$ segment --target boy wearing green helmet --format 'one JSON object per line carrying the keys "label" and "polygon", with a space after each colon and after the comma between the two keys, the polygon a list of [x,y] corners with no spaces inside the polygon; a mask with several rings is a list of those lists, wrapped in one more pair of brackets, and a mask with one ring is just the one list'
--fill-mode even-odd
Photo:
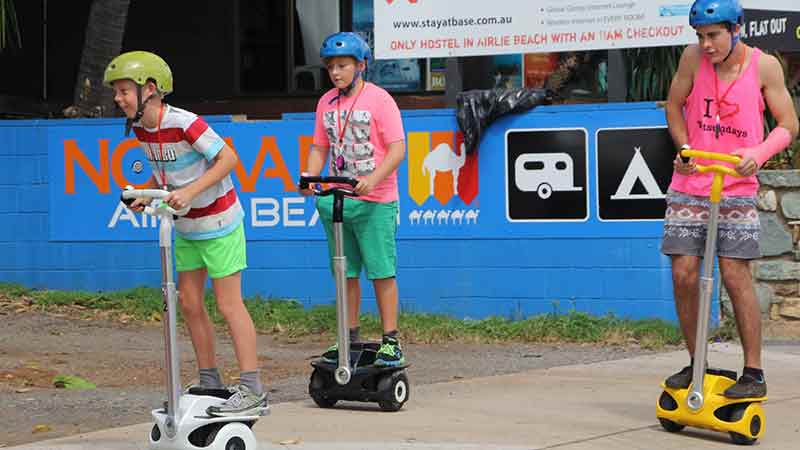
{"label": "boy wearing green helmet", "polygon": [[[761,310],[754,290],[749,261],[759,257],[760,224],[756,204],[758,186],[757,171],[771,156],[786,148],[798,135],[798,118],[784,82],[783,70],[776,58],[746,44],[738,38],[743,21],[743,10],[738,0],[696,0],[690,10],[689,20],[698,37],[698,44],[689,46],[684,50],[670,88],[665,109],[670,132],[677,149],[687,148],[739,155],[742,161],[735,169],[742,177],[726,177],[720,207],[719,232],[717,242],[719,267],[724,285],[730,296],[744,353],[744,367],[741,378],[723,393],[728,398],[764,397],[767,390],[761,363]],[[683,161],[679,153],[674,160],[674,172],[666,199],[667,204],[661,252],[671,257],[673,286],[677,314],[690,356],[690,365],[665,379],[666,387],[685,390],[692,382],[699,293],[699,270],[706,240],[711,174],[698,173],[694,160]],[[767,106],[778,124],[768,135],[764,136],[764,110]],[[713,161],[699,160],[700,164],[713,164]]]}
{"label": "boy wearing green helmet", "polygon": [[[397,168],[405,156],[405,136],[399,109],[390,94],[378,86],[365,81],[363,76],[370,58],[370,46],[358,35],[351,32],[340,32],[327,37],[321,47],[320,54],[334,87],[320,98],[317,107],[313,145],[304,175],[318,176],[330,156],[329,175],[355,178],[360,181],[354,190],[360,196],[356,198],[344,198],[344,250],[347,261],[347,282],[350,340],[359,340],[359,313],[361,297],[359,278],[363,267],[373,284],[383,327],[383,339],[375,361],[375,365],[396,366],[406,363],[398,339],[398,290],[396,280],[396,233],[398,210]],[[332,224],[332,197],[322,197],[317,200],[317,209],[327,235],[331,257],[335,254]],[[323,354],[323,361],[336,362],[339,349],[335,344]],[[303,195],[311,195],[310,191],[304,190]]]}
{"label": "boy wearing green helmet", "polygon": [[[241,372],[239,384],[229,387],[233,395],[221,405],[208,407],[207,414],[214,416],[246,416],[266,413],[268,407],[257,361],[255,328],[241,296],[241,271],[246,268],[245,236],[243,222],[244,214],[230,176],[237,162],[236,154],[203,119],[192,113],[167,104],[161,99],[172,91],[172,73],[165,61],[153,53],[136,51],[119,55],[110,62],[104,74],[104,83],[115,90],[115,102],[127,117],[126,133],[133,129],[153,171],[147,187],[162,188],[171,192],[164,200],[176,210],[191,206],[189,213],[175,219],[175,264],[178,275],[179,302],[190,333],[198,364],[200,385],[205,388],[222,388],[223,384],[216,363],[214,329],[204,305],[205,280],[210,277],[218,308],[228,324]],[[148,201],[136,200],[129,208],[140,212]]]}

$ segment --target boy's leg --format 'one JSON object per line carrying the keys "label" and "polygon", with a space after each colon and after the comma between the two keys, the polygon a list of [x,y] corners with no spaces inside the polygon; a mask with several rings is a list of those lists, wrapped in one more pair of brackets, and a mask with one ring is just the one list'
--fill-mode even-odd
{"label": "boy's leg", "polygon": [[373,280],[373,284],[376,295],[377,304],[380,314],[384,333],[388,333],[397,330],[398,326],[398,310],[399,298],[398,289],[395,276],[389,278],[377,279]]}
{"label": "boy's leg", "polygon": [[699,273],[702,256],[704,252],[708,210],[709,206],[707,199],[669,190],[666,197],[667,207],[664,224],[664,233],[661,248],[662,253],[671,257],[671,267],[675,307],[690,359],[691,364],[665,379],[666,386],[675,389],[685,389],[691,384],[696,334],[696,329],[699,301]]}
{"label": "boy's leg", "polygon": [[[216,370],[216,358],[214,329],[204,305],[204,286],[207,275],[205,268],[190,271],[178,272],[178,280],[179,298],[182,314],[188,327],[199,370]],[[219,387],[217,386],[204,386],[208,387]]]}
{"label": "boy's leg", "polygon": [[348,325],[351,330],[359,327],[360,319],[359,320],[361,297],[360,278],[347,278],[348,315]]}
{"label": "boy's leg", "polygon": [[396,276],[396,235],[397,203],[374,203],[364,202],[363,220],[358,223],[356,232],[363,261],[366,268],[367,276],[373,283],[383,328],[383,335],[382,344],[375,361],[375,365],[403,365],[405,361],[398,338],[398,320],[399,298]]}
{"label": "boy's leg", "polygon": [[760,305],[754,289],[749,260],[761,257],[758,239],[760,227],[755,197],[731,197],[723,199],[720,209],[720,233],[718,241],[718,259],[722,280],[730,296],[738,330],[744,353],[744,368],[741,376],[736,383],[725,391],[724,395],[730,398],[761,397],[766,396],[767,389],[761,364],[761,314]]}
{"label": "boy's leg", "polygon": [[375,365],[393,366],[405,364],[405,358],[398,339],[398,307],[399,303],[397,283],[395,277],[374,279],[373,283],[376,294],[377,302],[381,317],[383,331],[382,344],[376,356]]}
{"label": "boy's leg", "polygon": [[667,378],[664,383],[669,387],[675,389],[684,389],[688,387],[692,379],[693,358],[695,347],[697,321],[699,302],[699,274],[701,258],[694,256],[672,255],[672,267],[673,292],[676,311],[683,336],[690,358],[690,364]]}
{"label": "boy's leg", "polygon": [[211,280],[216,299],[218,309],[228,325],[241,372],[250,372],[258,369],[255,328],[250,315],[244,304],[241,292],[241,272],[229,276]]}
{"label": "boy's leg", "polygon": [[[361,202],[345,198],[344,205],[345,224],[343,222],[343,247],[347,262],[346,272],[348,316],[348,325],[350,329],[350,342],[356,342],[360,339],[359,317],[361,297],[361,291],[359,279],[362,267],[362,263],[357,240],[351,223],[358,220]],[[332,218],[333,196],[318,198],[316,204],[320,219],[326,234],[329,252],[329,258],[331,273],[335,276],[333,261],[335,254],[335,245],[333,233]],[[323,360],[330,363],[336,363],[338,359],[338,344],[334,343],[322,355]]]}
{"label": "boy's leg", "polygon": [[744,363],[745,367],[761,368],[761,313],[759,303],[753,287],[749,261],[745,260],[720,257],[719,261],[720,269],[725,287],[730,295],[736,320],[737,327],[742,343],[744,354]]}
{"label": "boy's leg", "polygon": [[200,251],[195,242],[185,240],[177,236],[175,240],[175,249],[176,269],[178,273],[178,281],[179,299],[183,315],[190,333],[198,365],[200,387],[213,389],[222,388],[223,384],[216,362],[214,327],[210,320],[204,305],[204,290],[207,273]]}
{"label": "boy's leg", "polygon": [[230,388],[232,393],[231,397],[220,405],[210,406],[207,410],[207,414],[215,416],[241,416],[262,414],[267,408],[266,397],[260,378],[260,371],[258,367],[255,328],[249,313],[244,304],[241,291],[241,273],[246,267],[246,243],[243,226],[241,224],[236,230],[225,236],[205,241],[203,255],[211,278],[217,304],[217,308],[227,323],[240,370],[240,382]]}

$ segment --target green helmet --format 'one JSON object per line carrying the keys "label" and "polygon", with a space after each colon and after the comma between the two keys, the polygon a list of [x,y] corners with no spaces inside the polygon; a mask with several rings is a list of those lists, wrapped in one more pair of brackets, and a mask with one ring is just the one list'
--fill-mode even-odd
{"label": "green helmet", "polygon": [[155,80],[158,90],[164,95],[171,93],[173,89],[173,80],[171,70],[165,61],[160,57],[152,53],[144,51],[131,51],[120,55],[113,59],[106,68],[103,83],[112,88],[112,83],[117,80],[124,79],[129,79],[142,86],[150,79]]}

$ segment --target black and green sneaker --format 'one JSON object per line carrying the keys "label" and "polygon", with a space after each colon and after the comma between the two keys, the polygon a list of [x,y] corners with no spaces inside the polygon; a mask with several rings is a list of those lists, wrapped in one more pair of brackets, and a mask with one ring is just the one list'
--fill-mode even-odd
{"label": "black and green sneaker", "polygon": [[382,342],[382,344],[377,353],[374,365],[379,366],[397,366],[405,364],[405,359],[399,342],[396,337],[384,336]]}
{"label": "black and green sneaker", "polygon": [[322,354],[321,359],[324,362],[334,364],[338,363],[338,343],[336,343],[331,346]]}

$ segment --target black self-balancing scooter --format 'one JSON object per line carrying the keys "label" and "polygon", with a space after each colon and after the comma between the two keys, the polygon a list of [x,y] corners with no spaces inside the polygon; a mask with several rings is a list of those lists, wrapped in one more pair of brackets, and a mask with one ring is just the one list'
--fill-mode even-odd
{"label": "black self-balancing scooter", "polygon": [[409,398],[410,390],[409,381],[405,370],[409,364],[394,366],[375,366],[374,362],[381,344],[369,342],[358,342],[350,343],[347,304],[347,267],[343,247],[343,234],[344,196],[358,196],[354,191],[338,187],[323,190],[313,186],[317,183],[327,183],[346,184],[354,187],[358,184],[358,180],[346,177],[301,176],[299,185],[301,189],[311,189],[316,196],[324,196],[333,195],[333,218],[334,252],[333,261],[336,290],[338,365],[320,360],[311,363],[314,368],[309,382],[309,394],[317,405],[324,408],[333,407],[339,400],[366,402],[377,402],[383,411],[399,411]]}
{"label": "black self-balancing scooter", "polygon": [[160,218],[159,241],[161,253],[162,287],[165,315],[163,322],[165,343],[165,360],[167,376],[167,400],[164,407],[151,412],[155,422],[149,437],[149,448],[163,450],[257,450],[257,442],[251,428],[260,416],[267,413],[267,408],[256,416],[218,417],[207,416],[206,409],[210,406],[220,404],[233,394],[227,389],[205,389],[193,387],[183,394],[180,382],[180,364],[176,325],[178,293],[174,281],[173,270],[172,234],[174,217],[184,215],[189,211],[189,207],[176,211],[161,201],[170,192],[159,189],[134,189],[129,187],[120,195],[124,204],[129,205],[137,198],[154,199],[149,206],[145,207],[144,212]]}
{"label": "black self-balancing scooter", "polygon": [[[710,172],[714,175],[709,199],[710,210],[701,281],[701,290],[698,314],[692,383],[687,389],[670,389],[662,382],[663,391],[657,403],[656,414],[663,428],[670,432],[677,432],[688,426],[728,433],[735,444],[751,445],[764,434],[765,423],[764,412],[761,404],[767,397],[734,399],[723,396],[724,391],[736,382],[737,373],[731,370],[707,368],[707,346],[710,312],[714,282],[713,271],[718,231],[719,206],[725,175],[740,176],[733,168],[717,164],[707,166],[697,165],[697,171],[703,173]],[[680,152],[683,157],[693,157],[726,162],[737,166],[741,159],[733,155],[686,149]]]}

